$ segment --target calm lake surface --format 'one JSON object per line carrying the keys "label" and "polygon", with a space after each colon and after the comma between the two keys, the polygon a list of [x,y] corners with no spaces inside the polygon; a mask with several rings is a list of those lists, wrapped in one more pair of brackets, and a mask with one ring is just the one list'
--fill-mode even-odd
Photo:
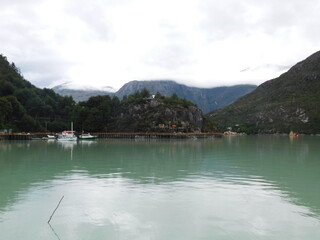
{"label": "calm lake surface", "polygon": [[[243,240],[269,239],[280,240],[320,240],[320,137],[309,137],[305,136],[296,138],[269,136],[242,136],[202,140],[100,140],[92,142],[63,143],[40,141],[0,141],[0,239],[13,240],[29,239],[36,240],[79,240],[120,239],[126,240],[143,239],[166,240],[228,239]],[[65,196],[49,224],[47,222],[62,196]]]}

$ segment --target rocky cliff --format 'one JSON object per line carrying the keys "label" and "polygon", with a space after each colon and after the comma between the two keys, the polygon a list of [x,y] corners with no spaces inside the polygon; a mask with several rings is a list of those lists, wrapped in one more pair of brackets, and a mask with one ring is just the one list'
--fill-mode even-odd
{"label": "rocky cliff", "polygon": [[127,105],[117,117],[118,128],[125,129],[128,131],[162,131],[166,132],[170,131],[189,132],[201,132],[204,126],[204,118],[201,110],[191,103],[181,99],[175,99],[162,97],[160,98],[148,98]]}

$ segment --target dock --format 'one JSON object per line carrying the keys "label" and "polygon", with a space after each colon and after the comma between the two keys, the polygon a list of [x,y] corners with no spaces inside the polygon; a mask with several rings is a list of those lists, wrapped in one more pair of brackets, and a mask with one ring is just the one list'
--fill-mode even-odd
{"label": "dock", "polygon": [[160,133],[156,132],[144,133],[140,132],[130,133],[125,133],[120,132],[116,133],[92,133],[90,134],[98,136],[98,138],[125,138],[134,139],[138,138],[157,139],[178,139],[197,138],[205,138],[216,137],[220,137],[224,134],[222,133]]}

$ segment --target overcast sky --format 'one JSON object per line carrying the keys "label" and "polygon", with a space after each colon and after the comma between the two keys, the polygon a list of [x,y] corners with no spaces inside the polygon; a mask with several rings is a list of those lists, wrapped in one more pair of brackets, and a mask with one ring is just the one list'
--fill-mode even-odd
{"label": "overcast sky", "polygon": [[25,78],[38,87],[50,87],[63,82],[72,82],[74,86],[111,86],[118,90],[124,83],[134,80],[170,79],[190,86],[209,87],[247,83],[259,84],[277,76],[289,67],[320,49],[320,0],[240,0],[76,0],[0,0],[0,52],[19,67]]}

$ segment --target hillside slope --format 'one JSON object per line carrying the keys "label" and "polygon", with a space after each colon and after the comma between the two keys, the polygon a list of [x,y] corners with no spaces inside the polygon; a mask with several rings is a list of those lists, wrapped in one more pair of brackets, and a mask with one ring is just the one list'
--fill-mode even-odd
{"label": "hillside slope", "polygon": [[258,88],[249,94],[239,99],[232,104],[222,109],[214,111],[208,115],[212,120],[224,127],[231,126],[236,126],[241,130],[256,133],[260,132],[267,133],[286,133],[292,130],[302,133],[320,133],[320,50],[294,66],[289,71],[274,79],[261,84]]}
{"label": "hillside slope", "polygon": [[52,89],[40,89],[35,87],[22,76],[19,69],[15,65],[14,63],[9,63],[6,57],[0,54],[0,131],[4,131],[10,129],[13,131],[44,131],[50,128],[50,129],[55,130],[67,127],[66,121],[70,121],[71,117],[72,109],[74,105],[74,101],[69,97],[63,97],[57,94]]}

